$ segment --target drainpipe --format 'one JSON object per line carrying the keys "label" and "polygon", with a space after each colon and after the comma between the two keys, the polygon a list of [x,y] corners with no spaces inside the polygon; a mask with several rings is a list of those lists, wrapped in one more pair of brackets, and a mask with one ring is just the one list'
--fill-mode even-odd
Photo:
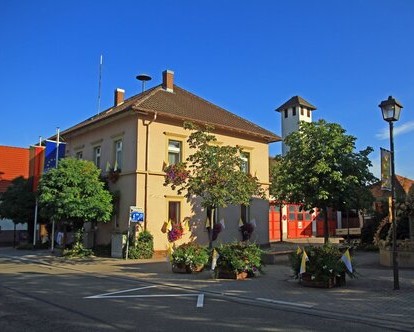
{"label": "drainpipe", "polygon": [[143,121],[143,125],[146,126],[146,139],[145,160],[145,174],[144,193],[144,230],[147,230],[147,226],[148,206],[148,174],[149,152],[149,127],[157,118],[157,112],[155,112],[153,118],[153,119],[146,123],[144,119]]}

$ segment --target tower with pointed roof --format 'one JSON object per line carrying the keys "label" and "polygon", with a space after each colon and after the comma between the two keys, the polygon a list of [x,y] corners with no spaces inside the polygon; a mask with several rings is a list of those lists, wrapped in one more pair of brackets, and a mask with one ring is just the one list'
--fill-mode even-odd
{"label": "tower with pointed roof", "polygon": [[278,108],[275,111],[280,112],[281,116],[282,136],[282,155],[285,155],[287,151],[287,148],[284,142],[285,138],[291,133],[295,131],[299,130],[299,125],[301,121],[312,122],[312,112],[317,108],[311,104],[301,97],[299,96],[294,96]]}

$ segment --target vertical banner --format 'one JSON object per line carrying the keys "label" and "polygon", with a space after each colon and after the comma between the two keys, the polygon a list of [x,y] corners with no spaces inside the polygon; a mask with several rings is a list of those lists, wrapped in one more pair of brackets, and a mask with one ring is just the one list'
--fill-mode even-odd
{"label": "vertical banner", "polygon": [[391,191],[391,152],[388,150],[381,148],[381,190],[386,190]]}
{"label": "vertical banner", "polygon": [[37,189],[40,179],[42,172],[43,174],[44,164],[44,157],[45,147],[41,146],[30,146],[29,155],[29,176],[32,180],[32,189],[34,192],[38,190]]}
{"label": "vertical banner", "polygon": [[[44,167],[44,172],[46,172],[51,169],[56,167],[56,159],[57,155],[59,160],[65,157],[65,153],[66,143],[61,143],[60,141],[58,145],[56,141],[52,141],[46,140],[45,154]],[[56,151],[57,149],[57,144],[58,146],[58,151]]]}

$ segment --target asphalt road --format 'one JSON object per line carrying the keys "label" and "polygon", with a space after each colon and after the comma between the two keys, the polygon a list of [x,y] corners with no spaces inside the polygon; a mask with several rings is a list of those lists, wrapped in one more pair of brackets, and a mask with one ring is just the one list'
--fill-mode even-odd
{"label": "asphalt road", "polygon": [[110,272],[84,273],[75,267],[41,264],[19,259],[0,257],[0,331],[132,331],[317,331],[380,331],[378,327],[362,322],[353,322],[348,318],[307,312],[305,308],[287,308],[280,305],[233,298],[216,294],[204,294],[194,290],[152,283],[127,276],[112,275]]}

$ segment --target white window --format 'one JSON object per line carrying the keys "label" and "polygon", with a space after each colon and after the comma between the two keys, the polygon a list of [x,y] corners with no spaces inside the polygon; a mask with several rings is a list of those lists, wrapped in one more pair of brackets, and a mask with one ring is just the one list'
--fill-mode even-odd
{"label": "white window", "polygon": [[114,170],[120,171],[122,168],[122,154],[123,144],[122,140],[118,140],[116,141],[115,142],[115,153]]}
{"label": "white window", "polygon": [[93,152],[94,158],[94,162],[97,168],[100,168],[101,164],[101,147],[99,146],[95,147],[94,146]]}
{"label": "white window", "polygon": [[182,161],[182,143],[181,141],[173,140],[169,140],[168,143],[168,161],[170,165],[172,164],[176,164]]}
{"label": "white window", "polygon": [[76,151],[76,159],[83,159],[83,152],[82,151],[78,151],[77,153]]}
{"label": "white window", "polygon": [[242,161],[242,165],[241,170],[242,171],[246,173],[249,173],[250,171],[250,153],[246,152],[242,152],[240,157]]}

